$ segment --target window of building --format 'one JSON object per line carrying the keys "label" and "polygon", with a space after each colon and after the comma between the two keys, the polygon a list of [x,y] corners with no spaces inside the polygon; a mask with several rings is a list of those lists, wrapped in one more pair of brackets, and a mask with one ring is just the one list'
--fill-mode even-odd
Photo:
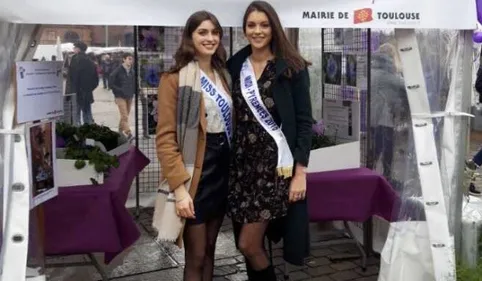
{"label": "window of building", "polygon": [[48,31],[47,34],[47,40],[51,41],[55,41],[56,39],[56,32],[54,31]]}
{"label": "window of building", "polygon": [[80,37],[78,33],[74,31],[67,31],[64,35],[64,42],[74,43],[80,41]]}

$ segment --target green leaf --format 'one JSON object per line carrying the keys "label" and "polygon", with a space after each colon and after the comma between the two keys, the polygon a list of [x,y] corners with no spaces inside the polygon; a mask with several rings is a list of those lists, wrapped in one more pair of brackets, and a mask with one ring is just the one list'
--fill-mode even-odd
{"label": "green leaf", "polygon": [[86,162],[83,160],[76,160],[74,165],[76,169],[81,169],[85,167],[86,166]]}

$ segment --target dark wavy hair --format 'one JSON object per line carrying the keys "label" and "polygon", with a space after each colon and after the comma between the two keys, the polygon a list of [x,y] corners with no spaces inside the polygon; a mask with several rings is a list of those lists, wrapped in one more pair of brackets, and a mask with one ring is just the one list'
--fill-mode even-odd
{"label": "dark wavy hair", "polygon": [[175,65],[169,70],[172,73],[178,72],[190,62],[195,59],[196,51],[192,39],[192,34],[199,26],[203,22],[207,20],[211,21],[219,33],[220,39],[219,45],[211,60],[212,66],[225,80],[224,73],[225,65],[227,57],[227,53],[221,41],[223,36],[223,30],[217,18],[211,13],[205,10],[196,12],[189,17],[184,28],[180,46],[174,55]]}
{"label": "dark wavy hair", "polygon": [[311,65],[311,63],[303,58],[296,49],[294,45],[289,41],[284,31],[278,15],[274,8],[266,1],[252,1],[246,10],[243,19],[243,30],[246,34],[247,19],[252,12],[256,11],[265,13],[268,18],[272,31],[272,36],[271,49],[274,55],[285,60],[289,67],[289,71],[286,75],[291,76],[292,70],[296,73]]}

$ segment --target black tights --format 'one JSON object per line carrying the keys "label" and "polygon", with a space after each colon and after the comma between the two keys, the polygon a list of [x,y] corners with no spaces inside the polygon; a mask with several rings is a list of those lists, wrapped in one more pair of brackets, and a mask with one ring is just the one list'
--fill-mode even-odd
{"label": "black tights", "polygon": [[211,220],[203,224],[186,224],[183,237],[185,248],[185,258],[184,281],[211,281],[213,277],[214,261],[215,247],[218,234],[223,221],[223,217]]}
{"label": "black tights", "polygon": [[260,222],[258,223],[251,223],[242,225],[240,231],[238,243],[238,247],[241,252],[245,258],[248,266],[255,271],[261,271],[267,268],[270,264],[270,262],[264,248],[264,241],[265,233],[269,222]]}

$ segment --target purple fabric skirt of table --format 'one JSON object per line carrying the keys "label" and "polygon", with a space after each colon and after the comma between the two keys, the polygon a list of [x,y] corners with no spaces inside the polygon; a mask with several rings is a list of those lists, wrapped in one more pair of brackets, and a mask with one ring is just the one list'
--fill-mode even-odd
{"label": "purple fabric skirt of table", "polygon": [[120,164],[118,168],[112,170],[110,175],[102,185],[96,186],[86,186],[64,187],[59,188],[59,195],[44,204],[45,222],[45,255],[63,255],[97,253],[105,253],[105,262],[109,263],[114,257],[133,244],[140,236],[139,230],[131,215],[125,207],[130,188],[134,178],[150,163],[149,159],[135,147],[131,147],[129,151],[119,157]]}
{"label": "purple fabric skirt of table", "polygon": [[396,210],[399,205],[399,196],[385,179],[375,171],[365,168],[352,169],[307,174],[307,199],[310,218],[311,222],[341,220],[363,222],[375,215],[382,217],[391,222],[397,215]]}

